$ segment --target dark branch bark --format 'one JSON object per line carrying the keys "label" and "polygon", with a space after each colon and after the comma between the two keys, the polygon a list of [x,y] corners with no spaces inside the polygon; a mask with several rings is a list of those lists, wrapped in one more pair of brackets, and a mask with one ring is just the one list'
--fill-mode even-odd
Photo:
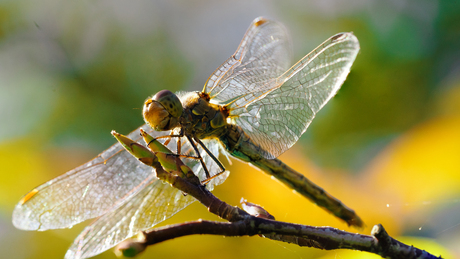
{"label": "dark branch bark", "polygon": [[[343,249],[350,249],[374,253],[386,258],[408,258],[412,259],[433,258],[439,258],[423,250],[402,243],[389,236],[381,224],[375,225],[371,235],[356,234],[330,227],[318,227],[275,221],[271,215],[258,205],[243,202],[243,207],[253,215],[237,207],[231,206],[216,197],[203,186],[193,172],[183,173],[185,172],[170,173],[166,172],[153,154],[144,155],[145,150],[135,152],[140,161],[156,169],[157,177],[185,193],[191,195],[208,208],[210,212],[230,222],[214,222],[201,220],[153,229],[139,234],[137,239],[127,240],[118,245],[116,249],[116,254],[132,257],[143,251],[147,246],[186,235],[201,234],[207,234],[229,236],[252,236],[257,234],[269,239],[296,244],[300,246],[312,247],[326,250]],[[129,143],[133,147],[142,149],[142,146]],[[138,157],[140,152],[144,157]]]}
{"label": "dark branch bark", "polygon": [[141,251],[150,245],[183,236],[197,234],[207,234],[229,236],[252,236],[258,234],[270,239],[296,244],[300,246],[312,247],[326,250],[341,249],[350,249],[374,253],[386,258],[439,258],[415,247],[404,244],[390,237],[381,225],[375,225],[371,235],[356,234],[329,227],[317,227],[288,223],[252,216],[239,208],[231,206],[217,198],[202,186],[194,184],[186,179],[169,174],[162,170],[157,168],[157,173],[159,178],[168,182],[177,188],[196,198],[211,212],[230,222],[197,221],[163,227],[150,230],[141,234],[137,240],[128,240],[117,249],[125,250],[134,246]]}
{"label": "dark branch bark", "polygon": [[217,222],[200,220],[196,221],[156,228],[140,234],[137,239],[128,240],[120,244],[116,249],[120,251],[128,251],[133,255],[140,253],[147,247],[164,241],[184,236],[198,234],[206,234],[226,236],[252,236],[258,234],[269,239],[296,244],[300,246],[312,247],[325,250],[344,249],[349,249],[363,251],[377,254],[385,258],[442,258],[432,255],[425,251],[402,243],[388,236],[381,225],[376,225],[372,235],[357,234],[344,231],[329,227],[315,227],[288,223],[265,219],[249,216],[243,220],[232,222]]}

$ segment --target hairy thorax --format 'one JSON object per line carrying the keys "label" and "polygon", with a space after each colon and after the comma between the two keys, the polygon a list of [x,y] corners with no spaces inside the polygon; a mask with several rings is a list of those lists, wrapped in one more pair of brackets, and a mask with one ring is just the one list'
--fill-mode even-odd
{"label": "hairy thorax", "polygon": [[228,116],[228,113],[224,107],[209,102],[209,97],[207,94],[199,92],[190,92],[180,97],[184,110],[181,120],[182,129],[184,130],[187,135],[196,137],[200,139],[213,138],[219,138],[227,133],[227,124],[226,120]]}
{"label": "hairy thorax", "polygon": [[261,147],[252,141],[239,126],[227,122],[227,118],[229,113],[225,106],[214,104],[209,102],[209,95],[199,92],[191,92],[180,97],[184,110],[181,119],[182,129],[186,135],[194,136],[200,139],[212,138],[217,139],[228,152],[234,156],[246,162],[250,162],[262,158],[258,152]]}

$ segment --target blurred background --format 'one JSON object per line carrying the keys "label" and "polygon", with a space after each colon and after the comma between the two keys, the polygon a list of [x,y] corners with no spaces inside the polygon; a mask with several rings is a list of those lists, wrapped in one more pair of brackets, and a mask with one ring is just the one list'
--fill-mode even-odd
{"label": "blurred background", "polygon": [[[282,22],[292,37],[294,63],[330,36],[342,31],[353,31],[360,41],[361,50],[343,87],[318,115],[300,141],[290,150],[282,155],[281,159],[354,209],[368,225],[362,230],[353,229],[260,171],[234,160],[229,179],[215,190],[216,196],[236,206],[241,197],[263,206],[279,220],[316,226],[330,226],[349,231],[369,234],[374,224],[381,223],[391,235],[401,241],[447,258],[460,258],[460,98],[460,1],[401,1],[339,0],[316,1],[287,0],[283,1],[188,1],[184,0],[132,1],[109,0],[89,1],[5,1],[0,4],[0,258],[62,258],[73,240],[86,224],[81,224],[71,229],[41,232],[19,231],[12,226],[11,217],[14,206],[29,190],[89,160],[114,143],[110,130],[126,134],[143,124],[140,108],[146,97],[160,90],[201,90],[208,76],[235,51],[247,28],[255,17],[262,16]],[[321,251],[255,237],[225,238],[218,236],[190,236],[162,243],[148,249],[140,258],[372,258],[379,258],[366,253],[345,250]],[[199,204],[193,204],[161,225],[200,219],[219,220]],[[115,258],[111,250],[94,258]]]}

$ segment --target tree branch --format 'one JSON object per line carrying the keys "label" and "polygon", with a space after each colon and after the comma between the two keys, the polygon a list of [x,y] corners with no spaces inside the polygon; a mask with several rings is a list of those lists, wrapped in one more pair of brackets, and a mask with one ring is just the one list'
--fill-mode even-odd
{"label": "tree branch", "polygon": [[198,234],[206,234],[226,236],[252,236],[257,234],[263,237],[275,240],[324,250],[347,249],[356,250],[373,253],[381,256],[384,258],[404,258],[415,259],[442,258],[433,255],[425,251],[402,243],[389,236],[380,224],[373,227],[372,235],[356,234],[330,227],[316,227],[289,223],[249,216],[241,220],[233,222],[219,222],[200,220],[167,226],[150,230],[145,232],[141,232],[136,239],[126,240],[117,246],[116,251],[118,255],[122,254],[125,256],[135,256],[149,246],[168,240],[184,236]]}
{"label": "tree branch", "polygon": [[142,162],[155,168],[157,177],[185,193],[191,195],[208,208],[210,212],[230,222],[216,222],[200,220],[153,229],[140,233],[137,238],[124,241],[116,247],[115,254],[132,257],[143,251],[147,246],[152,245],[168,240],[183,236],[197,234],[207,234],[229,236],[252,236],[257,234],[269,239],[296,244],[302,246],[312,247],[326,250],[343,249],[350,249],[374,253],[386,258],[439,258],[423,250],[402,243],[389,236],[381,224],[375,225],[370,235],[356,234],[330,227],[316,227],[277,221],[266,211],[261,206],[242,201],[244,210],[230,205],[218,199],[202,185],[197,177],[191,171],[167,173],[158,161],[155,154],[141,145],[117,134],[117,139],[124,145],[127,150]]}

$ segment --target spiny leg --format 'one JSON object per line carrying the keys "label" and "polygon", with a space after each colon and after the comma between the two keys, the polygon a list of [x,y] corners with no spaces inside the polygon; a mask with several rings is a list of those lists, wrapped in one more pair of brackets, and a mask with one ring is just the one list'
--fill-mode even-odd
{"label": "spiny leg", "polygon": [[170,138],[163,144],[165,145],[169,144],[170,140],[175,137],[176,138],[177,138],[177,145],[176,152],[178,154],[171,154],[182,158],[195,159],[201,159],[201,157],[190,156],[188,155],[183,155],[181,151],[182,151],[182,148],[181,139],[184,135],[181,130],[181,133],[179,134],[167,135],[158,137],[155,139],[164,138]]}
{"label": "spiny leg", "polygon": [[[177,143],[177,150],[178,150],[177,154],[169,154],[171,155],[183,158],[194,159],[199,160],[203,158],[199,157],[181,154],[181,139],[182,135],[163,135],[165,136],[160,136],[155,138],[149,143],[147,143],[147,147],[151,142],[158,139],[164,138],[168,138],[168,140],[162,145],[167,145],[173,137],[174,138],[178,138]],[[194,147],[193,145],[190,146]]]}
{"label": "spiny leg", "polygon": [[[205,164],[203,159],[200,154],[200,153],[197,148],[196,145],[190,136],[186,135],[185,135],[193,148],[195,152],[199,158],[204,171],[205,171],[206,177],[206,178],[210,178],[210,174]],[[209,154],[209,151],[205,151],[208,152]]]}
{"label": "spiny leg", "polygon": [[177,154],[181,155],[182,154],[181,151],[182,146],[181,145],[181,137],[178,137],[177,142],[177,150],[176,148]]}
{"label": "spiny leg", "polygon": [[201,180],[201,184],[205,185],[210,181],[215,178],[219,176],[225,172],[225,170],[222,171],[213,176],[202,181]]}
{"label": "spiny leg", "polygon": [[170,155],[182,158],[193,159],[198,160],[202,159],[199,157],[186,155],[178,154],[170,154]]}
{"label": "spiny leg", "polygon": [[[222,171],[218,173],[213,176],[212,176],[200,182],[204,185],[205,185],[211,180],[219,176],[226,171]],[[199,157],[183,155],[180,155],[172,154],[180,157],[188,158],[189,159],[193,159],[200,160],[200,158]],[[189,151],[187,153],[191,151],[192,149],[193,148],[189,148]]]}
{"label": "spiny leg", "polygon": [[164,135],[153,138],[155,139],[167,138],[182,137],[181,135],[180,135],[175,134],[171,135]]}
{"label": "spiny leg", "polygon": [[[216,163],[222,170],[220,173],[216,174],[216,176],[221,174],[225,171],[225,167],[222,164],[207,148],[202,142],[201,140],[195,137],[194,139],[205,151]],[[214,175],[213,178],[215,177]]]}
{"label": "spiny leg", "polygon": [[[205,151],[219,166],[222,170],[222,171],[215,175],[211,177],[208,169],[196,146],[195,142],[188,136],[186,136],[191,146],[197,155],[197,156],[182,155],[181,152],[181,138],[185,135],[181,134],[177,134],[173,135],[166,135],[157,137],[154,139],[167,138],[169,139],[163,144],[165,145],[169,144],[169,143],[173,137],[178,138],[177,143],[177,154],[170,154],[172,155],[184,158],[200,160],[200,162],[206,175],[206,179],[202,183],[206,183],[225,172],[225,169],[221,163],[207,148],[198,138],[193,138]],[[151,143],[147,143],[148,146]]]}
{"label": "spiny leg", "polygon": [[[166,140],[164,144],[163,145],[167,146],[171,140],[172,138],[177,137],[179,140],[179,144],[180,142],[180,137],[183,137],[180,135],[163,135],[165,136],[160,136],[155,138],[155,139],[168,138],[170,139]],[[176,152],[179,154],[180,154],[180,152]]]}

